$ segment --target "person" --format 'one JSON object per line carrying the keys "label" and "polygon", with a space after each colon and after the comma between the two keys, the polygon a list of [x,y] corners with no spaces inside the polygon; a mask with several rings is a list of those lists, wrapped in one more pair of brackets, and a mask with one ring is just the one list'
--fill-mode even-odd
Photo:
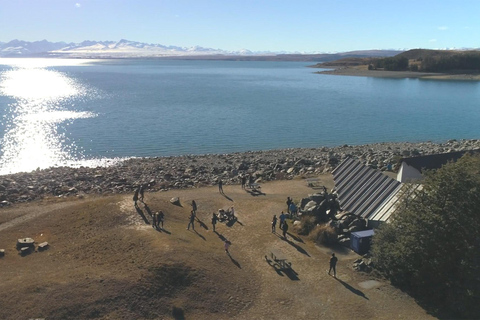
{"label": "person", "polygon": [[338,260],[338,259],[335,255],[335,253],[332,253],[332,255],[330,259],[330,268],[328,272],[329,276],[333,268],[334,276],[336,279],[336,264]]}
{"label": "person", "polygon": [[218,182],[218,184],[219,192],[222,193],[223,193],[223,182],[220,178]]}
{"label": "person", "polygon": [[230,217],[233,221],[235,218],[235,213],[234,215],[235,211],[233,206],[232,205],[230,212]]}
{"label": "person", "polygon": [[225,240],[224,245],[225,252],[229,255],[230,255],[229,250],[229,248],[231,244],[231,242],[227,240]]}
{"label": "person", "polygon": [[296,205],[292,202],[290,205],[290,213],[292,219],[294,215],[297,215],[298,210]]}
{"label": "person", "polygon": [[288,239],[287,238],[288,225],[286,221],[284,221],[281,230],[282,228],[283,234],[284,239]]}
{"label": "person", "polygon": [[279,217],[280,223],[280,229],[284,230],[283,229],[283,225],[286,219],[286,216],[283,211],[282,211]]}
{"label": "person", "polygon": [[138,192],[139,194],[138,188],[137,191],[136,189],[133,197],[134,205],[135,207],[139,206],[137,205],[138,197]]}
{"label": "person", "polygon": [[253,175],[250,175],[249,178],[249,188],[252,188],[252,184],[254,183],[254,179]]}
{"label": "person", "polygon": [[241,177],[241,183],[242,189],[245,189],[246,183],[246,177],[247,176],[243,175]]}
{"label": "person", "polygon": [[291,213],[290,208],[290,206],[293,202],[291,198],[289,197],[287,197],[287,202],[286,200],[287,208],[287,213]]}
{"label": "person", "polygon": [[189,221],[188,227],[187,225],[187,229],[188,231],[191,225],[193,230],[194,230],[195,212],[192,209],[190,216]]}
{"label": "person", "polygon": [[211,220],[213,228],[214,233],[216,231],[215,228],[218,218],[216,214],[214,212],[212,215],[212,220]]}
{"label": "person", "polygon": [[272,221],[272,233],[275,233],[276,231],[277,218],[276,215],[274,215]]}
{"label": "person", "polygon": [[158,229],[161,222],[161,227],[163,230],[164,224],[164,214],[162,210],[160,210],[157,215],[157,227]]}
{"label": "person", "polygon": [[196,215],[197,210],[197,206],[195,200],[192,200],[191,207],[192,205],[192,209],[195,213]]}
{"label": "person", "polygon": [[157,212],[153,213],[152,218],[152,226],[153,228],[157,228],[158,227],[157,218],[158,220],[157,215],[157,213],[155,213]]}
{"label": "person", "polygon": [[144,192],[145,186],[142,184],[139,188],[139,196],[140,194],[139,199],[140,201],[144,202]]}

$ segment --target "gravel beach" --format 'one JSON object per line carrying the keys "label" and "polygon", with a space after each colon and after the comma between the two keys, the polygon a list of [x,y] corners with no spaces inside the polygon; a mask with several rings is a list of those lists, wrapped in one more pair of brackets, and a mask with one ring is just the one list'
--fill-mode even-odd
{"label": "gravel beach", "polygon": [[392,143],[380,143],[354,146],[346,145],[329,148],[325,147],[260,151],[224,154],[189,155],[170,157],[134,158],[109,167],[82,168],[59,167],[25,173],[20,173],[0,176],[0,206],[6,206],[16,203],[54,197],[81,197],[87,194],[113,194],[132,193],[141,184],[148,185],[146,192],[153,191],[192,188],[213,185],[220,179],[227,185],[240,183],[239,174],[253,175],[257,181],[287,180],[297,177],[309,177],[329,172],[346,157],[353,157],[374,168],[385,171],[389,163],[394,169],[399,159],[405,157],[442,153],[480,148],[480,140],[450,140],[442,143],[427,142],[411,143],[406,142]]}

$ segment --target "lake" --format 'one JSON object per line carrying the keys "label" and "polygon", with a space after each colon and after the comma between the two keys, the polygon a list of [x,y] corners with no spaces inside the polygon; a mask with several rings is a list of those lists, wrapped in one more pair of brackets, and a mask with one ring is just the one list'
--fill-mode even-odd
{"label": "lake", "polygon": [[312,63],[288,62],[142,60],[0,59],[0,111],[2,116],[0,126],[0,174],[27,171],[54,166],[100,165],[129,157],[146,157],[214,153],[227,153],[252,150],[365,144],[379,142],[473,139],[480,138],[480,82],[373,78],[313,74],[319,69],[306,68]]}

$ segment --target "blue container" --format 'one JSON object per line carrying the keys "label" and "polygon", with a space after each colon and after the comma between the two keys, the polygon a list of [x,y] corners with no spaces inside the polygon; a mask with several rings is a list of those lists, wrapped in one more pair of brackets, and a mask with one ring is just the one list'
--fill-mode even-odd
{"label": "blue container", "polygon": [[374,234],[374,230],[372,229],[373,230],[369,230],[354,232],[352,232],[350,236],[350,245],[352,250],[359,254],[363,254],[367,253],[370,249],[371,241],[372,237]]}

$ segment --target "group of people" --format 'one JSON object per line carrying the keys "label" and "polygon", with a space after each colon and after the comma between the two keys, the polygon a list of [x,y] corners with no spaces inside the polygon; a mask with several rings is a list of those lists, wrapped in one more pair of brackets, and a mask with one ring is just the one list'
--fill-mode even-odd
{"label": "group of people", "polygon": [[[164,219],[165,217],[163,211],[160,210],[160,211],[153,213],[152,218],[152,227],[158,230],[159,230],[163,229],[164,223]],[[160,226],[161,223],[161,228]]]}
{"label": "group of people", "polygon": [[252,185],[255,181],[255,179],[253,175],[249,175],[243,174],[241,176],[240,174],[241,185],[242,189],[246,189],[247,185],[247,179],[248,181],[248,186],[250,189]]}
{"label": "group of people", "polygon": [[276,215],[273,216],[272,223],[271,222],[272,228],[272,233],[276,233],[276,228],[277,220],[279,220],[279,227],[282,232],[283,238],[286,239],[287,233],[289,227],[287,222],[286,220],[287,216],[285,215],[283,211],[282,211],[278,219]]}
{"label": "group of people", "polygon": [[139,199],[142,203],[144,200],[144,193],[146,186],[142,184],[143,185],[138,186],[137,189],[136,189],[133,197],[134,205],[137,206],[137,201],[139,201]]}

